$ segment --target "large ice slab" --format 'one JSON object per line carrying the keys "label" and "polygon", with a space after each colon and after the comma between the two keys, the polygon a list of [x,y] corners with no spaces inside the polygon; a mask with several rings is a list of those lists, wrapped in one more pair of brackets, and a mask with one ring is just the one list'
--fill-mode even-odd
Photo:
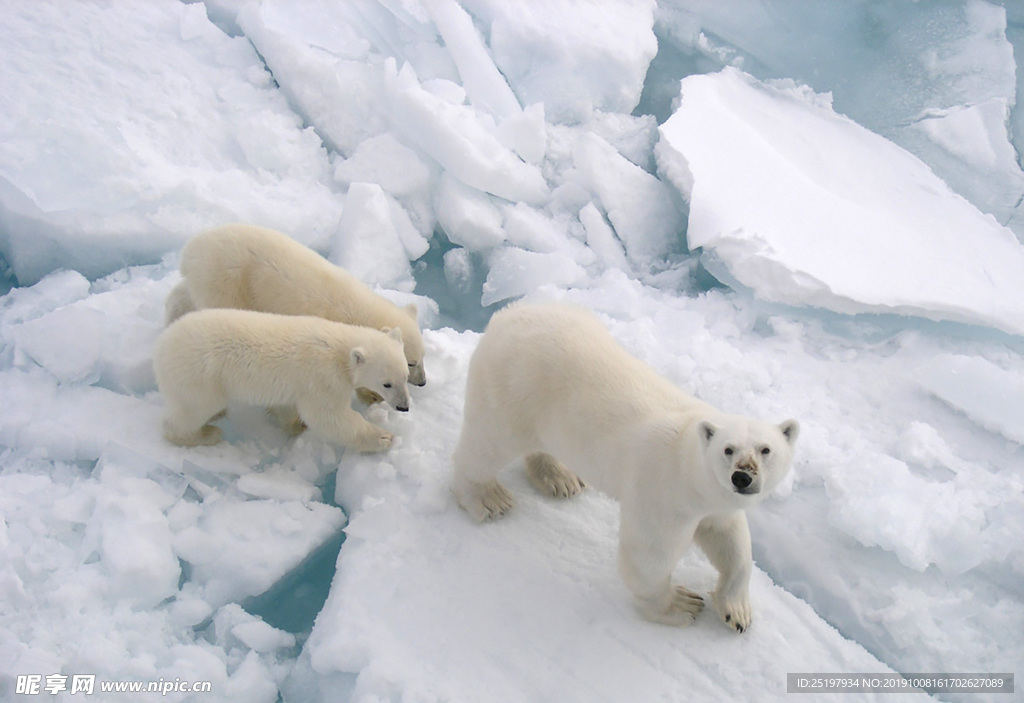
{"label": "large ice slab", "polygon": [[359,29],[365,12],[372,15],[365,20],[381,26],[387,13],[369,3],[304,2],[300,5],[269,0],[265,2],[246,3],[237,14],[237,22],[258,51],[289,99],[334,149],[348,155],[364,140],[384,132],[386,128],[380,66],[366,61],[372,46]]}
{"label": "large ice slab", "polygon": [[647,68],[657,49],[654,33],[654,3],[649,0],[624,0],[606,1],[597,6],[583,0],[537,3],[511,3],[500,0],[466,0],[462,3],[488,27],[494,60],[523,105],[544,102],[546,114],[555,122],[574,123],[586,121],[595,110],[630,113],[639,101]]}
{"label": "large ice slab", "polygon": [[5,58],[0,64],[0,81],[6,97],[0,104],[0,252],[21,284],[33,283],[56,268],[69,267],[95,278],[133,262],[152,262],[202,228],[228,221],[255,221],[295,233],[305,241],[334,228],[341,214],[341,195],[332,187],[326,153],[317,134],[292,111],[247,39],[229,37],[207,20],[203,5],[157,0],[142,5],[37,1],[5,12],[0,32]]}
{"label": "large ice slab", "polygon": [[425,89],[408,63],[399,70],[390,59],[385,65],[385,85],[396,130],[436,160],[449,172],[468,185],[512,201],[543,202],[550,194],[540,169],[518,158],[517,154],[505,147],[470,106],[454,103]]}
{"label": "large ice slab", "polygon": [[729,282],[751,289],[757,297],[770,302],[823,308],[843,313],[896,313],[993,327],[1014,334],[1024,334],[1024,250],[1012,233],[953,192],[918,159],[892,143],[833,111],[826,97],[789,82],[765,84],[736,69],[725,69],[721,73],[684,78],[679,108],[661,128],[658,164],[690,202],[688,242],[691,249],[703,248],[708,267]]}
{"label": "large ice slab", "polygon": [[963,411],[966,416],[987,430],[1001,435],[1013,442],[1024,445],[1024,372],[1013,368],[1003,368],[981,357],[961,355],[943,354],[932,359],[917,369],[917,375],[923,388],[953,407]]}
{"label": "large ice slab", "polygon": [[[658,6],[659,38],[696,64],[735,65],[762,79],[790,78],[833,94],[835,109],[920,156],[951,187],[1024,237],[1024,176],[1014,144],[1021,145],[1022,110],[1012,113],[1020,89],[1014,56],[1021,53],[1020,12],[1017,5],[979,0],[924,3],[881,3],[868,0],[850,0],[840,3],[795,3],[788,0],[762,0],[745,4],[739,13],[733,3],[716,0],[692,0]],[[668,107],[668,84],[658,101],[659,114]],[[1011,122],[1016,120],[1017,132],[1011,135]]]}

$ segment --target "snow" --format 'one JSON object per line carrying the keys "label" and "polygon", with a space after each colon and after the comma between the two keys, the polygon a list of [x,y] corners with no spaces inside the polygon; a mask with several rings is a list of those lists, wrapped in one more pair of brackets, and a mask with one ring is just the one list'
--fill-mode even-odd
{"label": "snow", "polygon": [[[0,699],[35,700],[15,693],[17,676],[94,674],[99,681],[211,681],[210,694],[141,695],[137,700],[289,701],[777,700],[786,697],[787,672],[1014,672],[1024,658],[1024,449],[1024,267],[1019,210],[1024,181],[1012,135],[1021,133],[1014,54],[1024,21],[1018,8],[974,0],[939,3],[736,3],[705,0],[519,3],[486,0],[105,2],[42,0],[0,8],[0,84],[0,399]],[[754,624],[737,636],[708,609],[686,630],[640,620],[615,567],[618,506],[593,490],[565,502],[536,495],[515,464],[505,471],[517,508],[499,523],[476,525],[457,508],[448,489],[449,456],[458,437],[468,362],[490,313],[521,297],[572,302],[594,309],[621,343],[673,382],[727,411],[802,422],[793,472],[752,515]],[[413,391],[410,413],[362,409],[398,437],[386,455],[355,455],[310,437],[288,438],[259,408],[231,407],[219,446],[185,449],[164,442],[151,355],[184,240],[202,228],[233,221],[276,227],[346,267],[395,302],[419,306],[431,380]],[[677,566],[676,578],[706,594],[716,572],[696,549]],[[984,694],[941,694],[943,700],[988,700]]]}

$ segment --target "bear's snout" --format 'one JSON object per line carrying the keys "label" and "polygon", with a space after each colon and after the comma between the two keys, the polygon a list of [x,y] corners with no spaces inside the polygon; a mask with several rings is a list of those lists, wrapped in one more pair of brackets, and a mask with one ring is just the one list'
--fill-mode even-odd
{"label": "bear's snout", "polygon": [[752,472],[737,469],[731,474],[730,481],[736,492],[742,495],[753,495],[759,493],[761,488],[761,482],[757,476],[756,471]]}
{"label": "bear's snout", "polygon": [[735,471],[731,477],[731,482],[737,490],[742,491],[748,488],[752,482],[751,476],[747,473],[743,471]]}
{"label": "bear's snout", "polygon": [[407,405],[399,405],[395,407],[395,409],[400,412],[408,412],[409,410],[409,406]]}

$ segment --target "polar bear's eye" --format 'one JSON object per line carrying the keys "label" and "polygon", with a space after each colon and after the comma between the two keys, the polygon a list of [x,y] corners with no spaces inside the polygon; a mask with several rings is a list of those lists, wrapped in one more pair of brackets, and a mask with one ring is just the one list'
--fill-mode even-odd
{"label": "polar bear's eye", "polygon": [[731,456],[734,452],[733,448],[729,447],[725,448],[724,452],[726,456]]}
{"label": "polar bear's eye", "polygon": [[770,448],[766,446],[761,449],[761,454],[764,456],[768,456],[770,453]]}
{"label": "polar bear's eye", "polygon": [[408,364],[409,368],[415,368],[417,365],[417,363],[415,362],[411,362]]}
{"label": "polar bear's eye", "polygon": [[383,388],[388,389],[392,388],[392,384],[389,382],[383,384]]}

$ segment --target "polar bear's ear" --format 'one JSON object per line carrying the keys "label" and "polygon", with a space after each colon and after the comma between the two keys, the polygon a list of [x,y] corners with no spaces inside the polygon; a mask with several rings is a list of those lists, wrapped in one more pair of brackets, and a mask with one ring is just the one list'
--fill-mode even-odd
{"label": "polar bear's ear", "polygon": [[404,342],[403,341],[401,329],[397,327],[391,328],[386,327],[381,329],[381,331],[387,334],[391,338],[396,340],[400,343]]}
{"label": "polar bear's ear", "polygon": [[350,353],[350,362],[353,367],[363,364],[366,360],[366,351],[361,347],[354,347]]}
{"label": "polar bear's ear", "polygon": [[789,419],[779,424],[779,428],[783,435],[791,446],[794,444],[799,434],[799,423],[794,419]]}
{"label": "polar bear's ear", "polygon": [[718,427],[708,420],[705,420],[699,423],[698,428],[699,435],[705,447],[709,444],[714,435],[718,431]]}
{"label": "polar bear's ear", "polygon": [[412,318],[414,320],[418,320],[418,307],[413,303],[409,303],[404,309]]}

